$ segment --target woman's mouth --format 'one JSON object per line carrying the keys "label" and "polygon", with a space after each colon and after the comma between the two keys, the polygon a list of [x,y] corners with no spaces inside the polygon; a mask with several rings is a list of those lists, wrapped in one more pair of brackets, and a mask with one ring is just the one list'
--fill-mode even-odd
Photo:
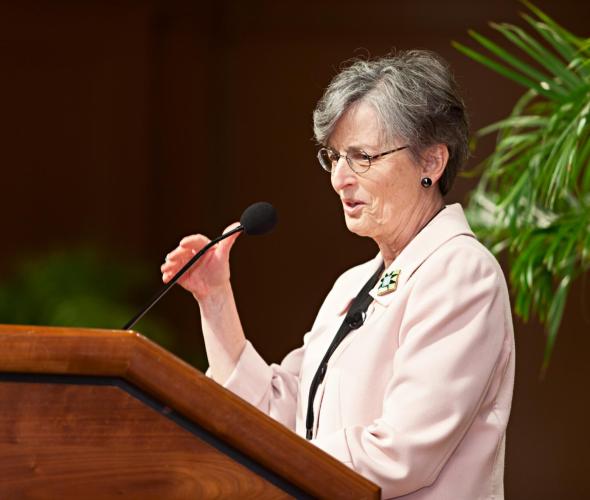
{"label": "woman's mouth", "polygon": [[362,211],[362,207],[366,204],[358,200],[344,199],[342,201],[345,214],[352,216],[357,215]]}

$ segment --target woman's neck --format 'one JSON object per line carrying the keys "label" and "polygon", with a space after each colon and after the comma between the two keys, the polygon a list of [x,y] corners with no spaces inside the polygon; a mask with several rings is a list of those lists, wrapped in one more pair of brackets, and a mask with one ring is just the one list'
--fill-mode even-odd
{"label": "woman's neck", "polygon": [[379,249],[384,261],[385,268],[388,268],[401,252],[409,243],[445,206],[441,195],[428,198],[428,201],[409,213],[410,215],[404,226],[397,231],[393,231],[382,238],[376,239]]}

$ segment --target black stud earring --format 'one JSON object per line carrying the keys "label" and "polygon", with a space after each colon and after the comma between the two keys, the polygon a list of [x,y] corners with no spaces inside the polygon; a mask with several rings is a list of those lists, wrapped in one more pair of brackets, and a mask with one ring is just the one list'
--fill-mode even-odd
{"label": "black stud earring", "polygon": [[431,178],[427,177],[425,177],[421,179],[421,184],[424,188],[428,188],[432,186],[432,182]]}

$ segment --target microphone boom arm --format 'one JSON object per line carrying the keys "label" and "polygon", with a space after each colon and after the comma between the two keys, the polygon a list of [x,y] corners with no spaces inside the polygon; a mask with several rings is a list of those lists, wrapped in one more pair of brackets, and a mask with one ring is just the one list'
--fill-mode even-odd
{"label": "microphone boom arm", "polygon": [[156,295],[148,302],[146,306],[141,310],[128,322],[123,326],[123,330],[129,330],[165,295],[168,291],[192,266],[201,256],[213,246],[224,239],[236,233],[244,230],[244,227],[241,223],[240,225],[212,240],[191,258],[176,274],[168,283],[164,285]]}

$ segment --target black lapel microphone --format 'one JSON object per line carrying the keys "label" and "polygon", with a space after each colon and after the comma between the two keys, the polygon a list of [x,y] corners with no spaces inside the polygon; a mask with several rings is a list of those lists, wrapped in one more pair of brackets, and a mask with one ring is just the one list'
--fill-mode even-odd
{"label": "black lapel microphone", "polygon": [[383,262],[366,283],[352,302],[348,312],[327,351],[322,359],[310,385],[306,418],[306,439],[310,441],[313,437],[314,419],[314,410],[313,405],[316,394],[326,375],[329,360],[340,344],[351,331],[360,328],[364,323],[366,316],[366,312],[373,299],[369,292],[376,284],[379,280],[384,268]]}
{"label": "black lapel microphone", "polygon": [[127,323],[123,326],[123,330],[129,330],[146,314],[195,263],[204,253],[217,243],[230,236],[241,231],[248,235],[262,235],[272,230],[275,226],[277,222],[277,216],[276,211],[270,203],[264,202],[258,202],[249,206],[242,214],[240,220],[240,225],[233,229],[212,240],[190,259],[162,289],[150,300],[146,306],[142,309]]}
{"label": "black lapel microphone", "polygon": [[362,311],[358,311],[347,315],[345,319],[346,322],[351,329],[357,329],[362,326],[365,320],[366,316],[366,312]]}

